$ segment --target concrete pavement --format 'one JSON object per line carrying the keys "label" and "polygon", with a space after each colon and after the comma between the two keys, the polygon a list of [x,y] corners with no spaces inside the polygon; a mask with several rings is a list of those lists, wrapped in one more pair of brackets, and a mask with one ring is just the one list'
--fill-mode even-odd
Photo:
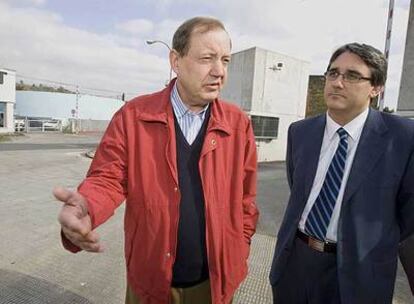
{"label": "concrete pavement", "polygon": [[[90,159],[82,155],[100,140],[98,135],[31,134],[28,136],[16,138],[15,142],[0,144],[0,274],[0,303],[77,303],[120,304],[124,302],[125,282],[125,273],[123,253],[123,216],[124,208],[120,207],[114,216],[98,230],[107,249],[101,254],[84,253],[72,254],[64,250],[60,244],[60,228],[56,218],[61,204],[56,202],[51,193],[54,186],[59,185],[75,188],[82,179],[90,163]],[[288,195],[283,164],[266,164],[260,165],[258,203],[261,214],[258,231],[253,240],[251,255],[249,261],[249,276],[236,294],[234,303],[271,304],[271,292],[267,278],[275,241],[275,234],[280,223]],[[414,303],[405,276],[400,270],[397,280],[394,303]]]}

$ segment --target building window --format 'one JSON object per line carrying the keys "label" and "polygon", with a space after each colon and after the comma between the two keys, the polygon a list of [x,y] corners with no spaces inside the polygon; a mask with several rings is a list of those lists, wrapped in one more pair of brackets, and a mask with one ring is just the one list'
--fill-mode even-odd
{"label": "building window", "polygon": [[0,102],[0,128],[6,127],[5,126],[5,116],[6,104],[4,102]]}
{"label": "building window", "polygon": [[279,118],[277,117],[269,117],[263,116],[251,115],[251,118],[254,134],[256,138],[277,138],[278,136]]}
{"label": "building window", "polygon": [[8,75],[7,74],[6,72],[1,72],[0,70],[0,85],[4,84],[4,75]]}

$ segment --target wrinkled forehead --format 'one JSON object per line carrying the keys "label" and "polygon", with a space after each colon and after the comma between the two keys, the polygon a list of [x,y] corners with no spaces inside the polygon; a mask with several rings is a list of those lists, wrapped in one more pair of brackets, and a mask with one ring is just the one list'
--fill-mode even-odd
{"label": "wrinkled forehead", "polygon": [[212,27],[212,26],[201,25],[193,29],[190,36],[189,43],[189,50],[192,47],[194,40],[199,39],[204,40],[208,40],[207,36],[208,37],[211,36],[216,33],[220,34],[221,38],[221,43],[225,44],[225,46],[229,46],[229,50],[231,51],[232,45],[230,37],[228,33],[224,28],[217,26]]}

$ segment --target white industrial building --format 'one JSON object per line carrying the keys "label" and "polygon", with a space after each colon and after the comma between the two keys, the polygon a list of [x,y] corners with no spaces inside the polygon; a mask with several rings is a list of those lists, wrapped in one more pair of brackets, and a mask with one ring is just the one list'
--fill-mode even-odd
{"label": "white industrial building", "polygon": [[305,116],[310,63],[308,62],[257,47],[249,49],[233,54],[229,69],[229,77],[228,82],[221,94],[222,98],[237,103],[251,118],[255,135],[259,161],[284,161],[286,152],[288,127],[293,122],[304,118]]}
{"label": "white industrial building", "polygon": [[0,68],[0,133],[9,133],[14,132],[14,107],[16,98],[15,81],[16,75],[15,71],[7,69]]}
{"label": "white industrial building", "polygon": [[76,120],[76,131],[101,131],[105,130],[111,118],[114,114],[124,103],[122,100],[84,94],[72,94],[52,92],[26,91],[17,91],[16,98],[16,102],[15,115],[21,118],[29,117],[26,127],[32,130],[39,130],[39,121],[44,122],[52,120],[59,120],[63,125],[68,126],[70,121]]}
{"label": "white industrial building", "polygon": [[[259,161],[285,161],[287,138],[287,131],[290,124],[305,117],[306,103],[309,75],[309,62],[256,47],[233,54],[230,64],[228,82],[221,93],[222,98],[238,104],[251,118],[256,140]],[[16,98],[15,114],[20,117],[31,117],[59,119],[63,122],[72,118],[81,122],[80,131],[89,131],[104,130],[112,115],[125,103],[121,100],[80,94],[70,94],[46,92],[21,91],[15,92],[15,73],[6,70],[3,74],[4,84],[0,85],[0,113],[3,103],[8,133],[13,131],[13,106]],[[4,86],[8,88],[8,96],[2,94]]]}

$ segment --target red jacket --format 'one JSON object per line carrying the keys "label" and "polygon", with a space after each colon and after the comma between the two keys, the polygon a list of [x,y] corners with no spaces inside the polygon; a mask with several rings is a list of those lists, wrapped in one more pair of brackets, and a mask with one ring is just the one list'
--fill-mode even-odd
{"label": "red jacket", "polygon": [[[175,130],[173,112],[170,100],[171,83],[169,87],[157,93],[136,98],[125,105],[115,114],[98,148],[86,178],[77,190],[87,198],[93,229],[107,220],[118,206],[126,199],[125,222],[125,253],[128,283],[141,300],[147,304],[169,303],[169,290],[171,285],[172,269],[176,252],[180,196],[177,171]],[[213,303],[228,303],[241,282],[247,276],[247,262],[250,240],[255,231],[258,215],[258,211],[255,204],[257,159],[255,141],[250,121],[244,113],[236,106],[217,100],[211,103],[211,113],[200,158],[199,165],[205,200],[206,240]]]}

